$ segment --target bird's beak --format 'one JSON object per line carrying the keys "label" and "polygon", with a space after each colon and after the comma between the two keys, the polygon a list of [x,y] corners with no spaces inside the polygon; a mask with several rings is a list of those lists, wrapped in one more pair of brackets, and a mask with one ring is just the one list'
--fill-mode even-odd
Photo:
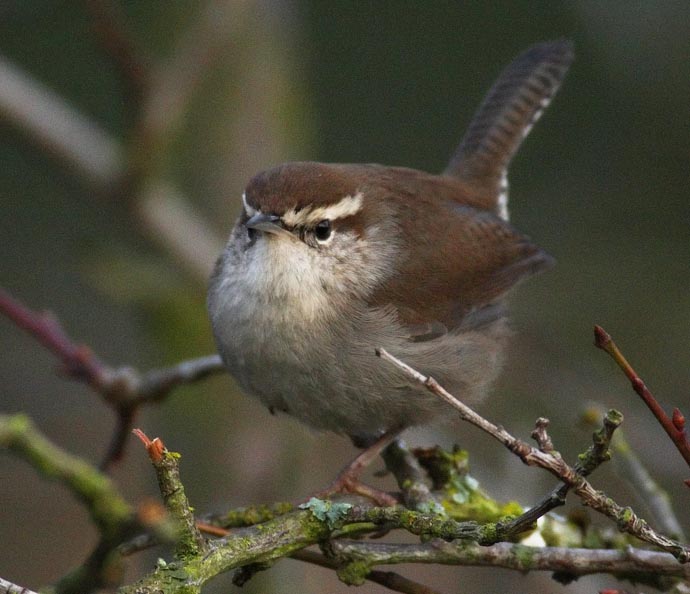
{"label": "bird's beak", "polygon": [[279,216],[270,214],[257,213],[250,218],[245,223],[246,227],[267,233],[278,235],[285,235],[294,239],[294,235],[284,227]]}

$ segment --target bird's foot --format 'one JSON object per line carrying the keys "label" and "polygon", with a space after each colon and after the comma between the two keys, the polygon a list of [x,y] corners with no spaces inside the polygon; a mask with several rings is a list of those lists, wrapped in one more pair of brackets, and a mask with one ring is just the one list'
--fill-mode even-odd
{"label": "bird's foot", "polygon": [[359,477],[364,470],[389,444],[397,438],[399,431],[391,431],[383,435],[375,442],[362,452],[340,472],[334,481],[325,489],[313,495],[322,499],[338,493],[346,493],[357,494],[368,498],[383,506],[394,506],[400,503],[398,499],[389,493],[370,486],[360,481]]}

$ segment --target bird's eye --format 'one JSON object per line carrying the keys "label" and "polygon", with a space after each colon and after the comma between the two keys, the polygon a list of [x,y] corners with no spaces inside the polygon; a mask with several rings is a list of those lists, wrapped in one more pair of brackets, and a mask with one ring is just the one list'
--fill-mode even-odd
{"label": "bird's eye", "polygon": [[327,241],[330,237],[332,233],[331,220],[325,219],[316,224],[314,229],[314,233],[316,238],[318,242],[323,242]]}

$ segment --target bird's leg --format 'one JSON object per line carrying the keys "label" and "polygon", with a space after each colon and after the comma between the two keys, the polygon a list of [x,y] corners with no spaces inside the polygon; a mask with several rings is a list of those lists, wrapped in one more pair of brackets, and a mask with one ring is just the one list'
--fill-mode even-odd
{"label": "bird's leg", "polygon": [[359,477],[366,467],[389,445],[399,436],[401,430],[392,430],[385,433],[365,449],[349,464],[341,471],[333,482],[325,489],[314,495],[319,498],[325,498],[336,493],[347,493],[358,494],[373,500],[378,504],[384,506],[393,506],[399,503],[397,499],[388,493],[369,486],[360,481]]}

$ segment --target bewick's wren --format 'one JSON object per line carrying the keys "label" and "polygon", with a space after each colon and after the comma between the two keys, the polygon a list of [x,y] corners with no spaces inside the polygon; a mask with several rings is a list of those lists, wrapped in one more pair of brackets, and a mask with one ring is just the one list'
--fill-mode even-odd
{"label": "bewick's wren", "polygon": [[535,45],[516,58],[499,77],[476,114],[446,170],[440,176],[404,168],[375,165],[288,163],[255,176],[243,196],[244,208],[212,275],[208,304],[217,345],[227,367],[246,392],[257,397],[273,411],[283,411],[314,427],[348,435],[361,444],[383,433],[427,422],[450,411],[444,403],[406,380],[394,367],[374,356],[380,346],[423,373],[433,376],[448,390],[469,403],[481,401],[498,372],[507,335],[503,303],[506,292],[522,278],[548,267],[553,259],[508,224],[506,167],[514,153],[557,89],[574,57],[570,42],[558,41]]}

